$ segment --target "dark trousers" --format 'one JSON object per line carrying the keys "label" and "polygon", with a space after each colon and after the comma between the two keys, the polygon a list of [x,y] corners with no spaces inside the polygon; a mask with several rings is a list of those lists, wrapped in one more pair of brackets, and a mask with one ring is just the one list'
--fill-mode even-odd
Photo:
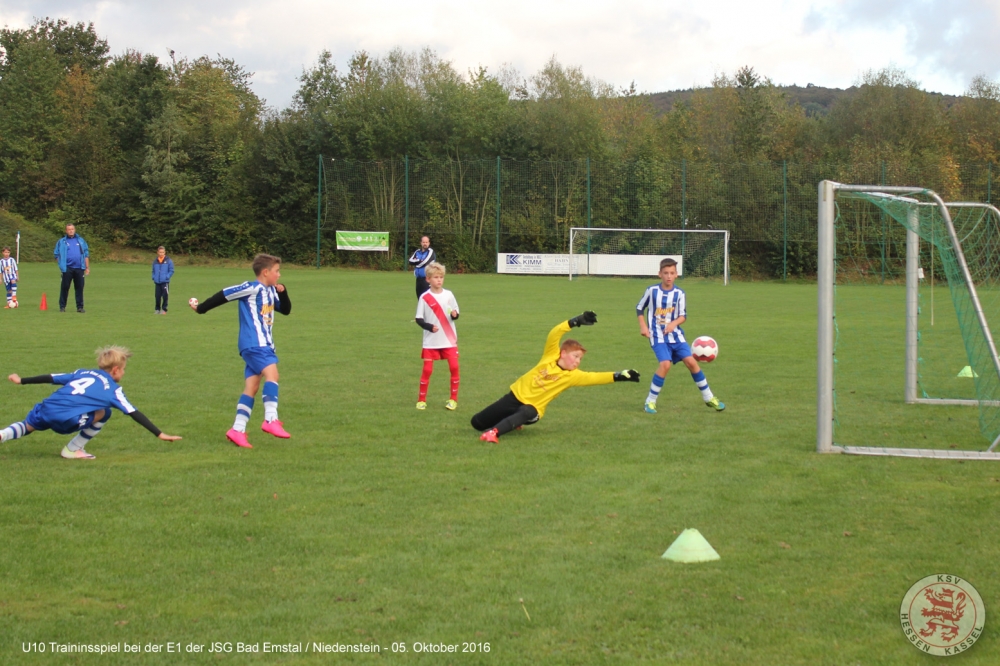
{"label": "dark trousers", "polygon": [[155,283],[155,309],[158,311],[167,311],[168,307],[169,287],[169,282],[164,283]]}
{"label": "dark trousers", "polygon": [[62,277],[60,290],[59,305],[60,310],[65,310],[67,303],[70,284],[72,283],[74,287],[76,304],[77,310],[84,309],[84,299],[83,297],[85,277],[83,268],[71,268],[67,267],[66,271],[62,273]]}
{"label": "dark trousers", "polygon": [[496,428],[499,435],[503,435],[523,425],[535,423],[539,417],[535,407],[521,402],[510,392],[497,401],[472,417],[471,424],[476,430],[483,431]]}
{"label": "dark trousers", "polygon": [[429,284],[425,277],[421,277],[417,276],[416,279],[416,295],[418,300],[422,294],[429,289]]}

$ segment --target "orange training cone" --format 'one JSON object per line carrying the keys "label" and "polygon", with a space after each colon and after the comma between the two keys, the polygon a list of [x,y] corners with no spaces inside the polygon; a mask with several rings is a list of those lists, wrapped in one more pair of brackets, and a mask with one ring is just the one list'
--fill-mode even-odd
{"label": "orange training cone", "polygon": [[47,301],[46,294],[43,292],[40,304],[40,307],[39,305],[41,311],[47,311]]}

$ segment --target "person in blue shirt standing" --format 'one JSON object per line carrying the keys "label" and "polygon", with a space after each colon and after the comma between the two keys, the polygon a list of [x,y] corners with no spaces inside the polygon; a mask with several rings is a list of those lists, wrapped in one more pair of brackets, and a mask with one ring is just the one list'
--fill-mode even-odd
{"label": "person in blue shirt standing", "polygon": [[169,282],[174,272],[174,265],[171,259],[166,256],[165,248],[161,245],[157,250],[157,255],[152,264],[152,277],[155,287],[155,314],[161,314],[166,315],[168,310]]}
{"label": "person in blue shirt standing", "polygon": [[423,293],[429,289],[429,284],[426,278],[425,269],[433,262],[437,261],[436,253],[430,246],[430,241],[428,236],[422,236],[420,243],[420,248],[415,251],[408,260],[409,264],[414,267],[414,274],[416,278],[416,296],[419,299]]}
{"label": "person in blue shirt standing", "polygon": [[66,227],[66,235],[58,240],[54,249],[54,255],[62,275],[59,303],[60,312],[65,312],[68,298],[70,283],[74,285],[77,313],[85,313],[83,296],[85,276],[89,275],[89,249],[85,240],[76,234],[75,225],[69,223]]}

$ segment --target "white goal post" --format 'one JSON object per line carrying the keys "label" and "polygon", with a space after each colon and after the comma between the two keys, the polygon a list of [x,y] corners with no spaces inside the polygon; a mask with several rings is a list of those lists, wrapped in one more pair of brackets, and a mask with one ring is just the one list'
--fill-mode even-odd
{"label": "white goal post", "polygon": [[972,307],[973,315],[991,360],[992,370],[1000,377],[1000,359],[964,253],[949,208],[982,208],[1000,222],[1000,211],[991,205],[967,202],[946,202],[934,191],[921,187],[849,185],[826,180],[818,185],[818,247],[817,422],[817,452],[889,456],[955,459],[987,459],[1000,460],[1000,452],[994,452],[1000,437],[985,452],[952,450],[914,449],[835,445],[833,428],[835,417],[834,374],[836,330],[834,303],[834,291],[837,277],[836,254],[837,242],[835,228],[837,217],[836,201],[838,192],[862,194],[907,204],[906,261],[906,317],[904,401],[910,404],[963,404],[997,406],[996,401],[935,399],[918,397],[917,383],[918,367],[918,338],[919,234],[915,231],[919,226],[919,210],[925,207],[936,209],[946,230]]}
{"label": "white goal post", "polygon": [[678,276],[721,277],[725,285],[729,285],[729,230],[685,229],[642,229],[587,227],[572,227],[569,236],[569,280],[575,275],[637,276],[642,277],[655,276],[659,271],[659,261],[668,256],[678,259]]}

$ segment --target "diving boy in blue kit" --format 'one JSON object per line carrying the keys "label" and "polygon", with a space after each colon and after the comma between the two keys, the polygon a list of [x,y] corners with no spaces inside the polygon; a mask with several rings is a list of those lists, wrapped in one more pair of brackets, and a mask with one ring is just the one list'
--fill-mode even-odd
{"label": "diving boy in blue kit", "polygon": [[16,374],[9,375],[8,379],[15,384],[54,384],[63,385],[56,392],[36,405],[23,420],[0,430],[0,442],[5,442],[25,436],[36,430],[51,430],[60,434],[79,433],[62,449],[61,456],[68,459],[92,459],[96,457],[85,450],[86,445],[96,436],[111,417],[111,408],[119,409],[160,439],[166,441],[176,441],[182,437],[164,434],[143,414],[130,404],[119,384],[125,372],[126,364],[132,354],[126,347],[108,346],[97,350],[98,370],[81,369],[70,373],[53,374],[22,378]]}

